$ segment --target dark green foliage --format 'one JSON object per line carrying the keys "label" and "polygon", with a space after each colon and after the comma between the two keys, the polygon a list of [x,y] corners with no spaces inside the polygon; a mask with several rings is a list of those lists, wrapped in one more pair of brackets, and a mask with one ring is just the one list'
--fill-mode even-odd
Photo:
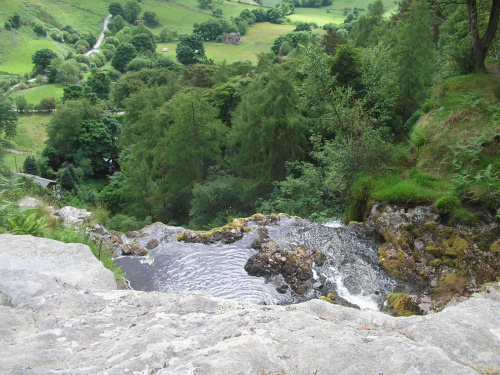
{"label": "dark green foliage", "polygon": [[91,48],[95,45],[97,41],[97,37],[92,34],[88,32],[86,33],[84,33],[81,35],[82,39],[86,40],[90,48]]}
{"label": "dark green foliage", "polygon": [[244,216],[247,208],[242,196],[244,196],[242,182],[236,178],[221,172],[214,171],[203,184],[196,184],[192,189],[193,198],[191,201],[191,208],[189,212],[190,220],[189,227],[196,229],[207,229],[225,225],[230,217]]}
{"label": "dark green foliage", "polygon": [[131,24],[135,22],[135,21],[138,17],[140,13],[142,8],[141,4],[136,1],[138,0],[127,0],[124,6],[123,7],[123,11],[122,15],[125,20]]}
{"label": "dark green foliage", "polygon": [[201,36],[203,40],[215,40],[219,36],[225,33],[233,32],[237,32],[238,30],[234,23],[228,21],[224,19],[212,18],[200,24],[194,23],[193,33]]}
{"label": "dark green foliage", "polygon": [[87,82],[87,87],[89,87],[91,91],[95,93],[99,99],[107,100],[111,89],[111,82],[106,73],[102,72],[98,72],[88,77]]}
{"label": "dark green foliage", "polygon": [[32,57],[32,61],[35,65],[35,69],[40,72],[45,72],[45,70],[48,66],[50,64],[51,60],[57,57],[59,55],[53,51],[49,49],[43,49],[35,52],[35,53]]}
{"label": "dark green foliage", "polygon": [[16,135],[16,131],[18,116],[16,112],[12,110],[13,102],[12,104],[12,99],[8,99],[0,101],[0,134],[4,131],[6,138],[11,138]]}
{"label": "dark green foliage", "polygon": [[299,23],[298,23],[296,27],[293,31],[295,32],[304,31],[310,32],[312,31],[311,26],[309,23],[301,22]]}
{"label": "dark green foliage", "polygon": [[118,2],[113,2],[109,5],[108,9],[109,13],[113,16],[115,16],[119,15],[123,13],[123,6]]}
{"label": "dark green foliage", "polygon": [[231,120],[233,111],[234,111],[241,100],[241,97],[235,85],[230,83],[226,83],[218,86],[207,92],[206,97],[209,103],[213,106],[219,110],[218,118],[223,121],[226,125],[231,126],[232,122]]}
{"label": "dark green foliage", "polygon": [[21,19],[19,15],[20,14],[14,13],[11,17],[10,15],[8,19],[5,23],[5,28],[8,30],[12,28],[18,29],[21,25]]}
{"label": "dark green foliage", "polygon": [[340,212],[337,211],[339,206],[329,191],[324,178],[321,168],[315,166],[309,163],[294,162],[287,164],[287,178],[283,181],[275,182],[275,187],[269,199],[260,203],[258,209],[259,212],[272,213],[278,213],[283,212],[293,215],[318,221],[339,216]]}
{"label": "dark green foliage", "polygon": [[138,52],[147,52],[145,51],[155,52],[156,48],[156,43],[153,36],[148,33],[142,33],[136,35],[130,40],[130,44],[131,44],[135,47]]}
{"label": "dark green foliage", "polygon": [[176,53],[178,61],[184,64],[191,64],[196,62],[205,60],[206,59],[204,46],[202,37],[196,34],[191,34],[191,35],[183,37],[176,47]]}
{"label": "dark green foliage", "polygon": [[79,186],[80,182],[78,175],[76,173],[75,169],[71,164],[70,166],[64,169],[60,174],[58,178],[59,184],[63,189],[68,190],[72,190]]}
{"label": "dark green foliage", "polygon": [[[111,32],[114,35],[124,28],[126,24],[125,21],[121,15],[116,15],[118,16],[113,17],[111,21],[108,24],[108,28]],[[119,45],[114,43],[115,47]]]}
{"label": "dark green foliage", "polygon": [[311,39],[311,33],[304,31],[297,31],[299,32],[294,32],[279,36],[280,37],[276,38],[270,50],[277,55],[279,54],[279,50],[281,46],[284,41],[288,41],[291,47],[292,48],[296,48],[299,44],[307,44]]}
{"label": "dark green foliage", "polygon": [[336,76],[337,84],[344,87],[351,87],[356,93],[356,97],[360,98],[363,94],[363,90],[361,66],[361,54],[359,50],[350,44],[342,44],[336,49],[336,53],[332,61],[331,69],[332,71],[332,75]]}
{"label": "dark green foliage", "polygon": [[267,12],[261,9],[254,9],[250,12],[255,16],[256,22],[266,22],[268,21],[268,17]]}
{"label": "dark green foliage", "polygon": [[159,22],[156,13],[151,11],[145,11],[142,18],[145,20],[148,25],[155,26],[159,24]]}
{"label": "dark green foliage", "polygon": [[39,104],[38,107],[39,110],[47,111],[52,112],[55,108],[56,110],[56,98],[54,97],[44,97]]}
{"label": "dark green foliage", "polygon": [[29,174],[38,176],[40,175],[40,171],[38,167],[37,163],[34,157],[35,156],[28,156],[25,160],[23,166],[23,172]]}
{"label": "dark green foliage", "polygon": [[124,72],[126,67],[128,63],[134,59],[138,54],[137,50],[133,44],[127,43],[123,43],[118,46],[111,62],[112,66],[119,71]]}
{"label": "dark green foliage", "polygon": [[278,24],[282,22],[284,14],[280,10],[276,8],[272,8],[267,11],[267,19],[269,22]]}
{"label": "dark green foliage", "polygon": [[234,116],[230,141],[232,152],[232,170],[242,177],[252,181],[251,194],[261,195],[272,190],[272,181],[284,179],[286,175],[286,162],[300,159],[303,155],[303,149],[305,141],[305,120],[297,109],[298,99],[291,75],[279,67],[275,67],[269,74],[260,77],[249,85]]}
{"label": "dark green foliage", "polygon": [[62,99],[63,103],[69,100],[76,100],[81,98],[83,94],[83,87],[79,85],[68,85],[64,87],[63,92],[64,93]]}

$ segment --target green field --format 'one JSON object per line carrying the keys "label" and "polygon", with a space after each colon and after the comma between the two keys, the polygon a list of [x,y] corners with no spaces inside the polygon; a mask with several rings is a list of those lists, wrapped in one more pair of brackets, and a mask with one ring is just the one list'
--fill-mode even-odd
{"label": "green field", "polygon": [[16,154],[9,153],[5,152],[3,156],[3,161],[6,166],[13,172],[20,172],[23,166],[25,159],[30,155]]}
{"label": "green field", "polygon": [[24,74],[32,71],[33,65],[31,57],[35,51],[45,48],[56,50],[56,49],[50,41],[45,39],[33,39],[27,34],[15,31],[0,31],[0,72],[3,72],[7,74]]}
{"label": "green field", "polygon": [[28,102],[35,105],[39,103],[45,97],[54,97],[58,99],[62,98],[63,94],[64,85],[58,84],[47,84],[45,85],[38,86],[24,90],[17,91],[9,95],[10,97],[14,98],[21,95],[25,97]]}
{"label": "green field", "polygon": [[338,24],[343,22],[346,17],[341,10],[336,10],[331,6],[326,7],[316,8],[296,8],[293,14],[287,17],[293,22],[313,22],[320,26],[330,23]]}
{"label": "green field", "polygon": [[[242,44],[238,45],[228,45],[221,43],[209,42],[205,44],[205,48],[207,57],[212,59],[216,62],[220,62],[225,61],[229,63],[237,61],[243,61],[248,60],[253,62],[257,62],[257,55],[262,52],[269,52],[273,42],[278,36],[292,31],[295,27],[291,25],[279,25],[267,23],[258,23],[249,28],[247,35],[241,38]],[[176,56],[175,50],[177,42],[171,43],[159,43],[156,51],[161,54],[175,60]],[[162,48],[168,48],[168,52],[162,52]]]}

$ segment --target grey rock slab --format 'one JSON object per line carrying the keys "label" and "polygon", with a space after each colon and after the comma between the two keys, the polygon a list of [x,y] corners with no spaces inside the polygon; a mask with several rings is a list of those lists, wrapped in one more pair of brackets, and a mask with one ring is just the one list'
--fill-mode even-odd
{"label": "grey rock slab", "polygon": [[[81,249],[76,245],[60,246],[27,236],[20,236],[18,246],[12,236],[0,236],[0,265],[23,262],[26,258],[15,256],[16,251],[5,251],[5,242],[26,255],[36,252],[38,262],[24,262],[25,282],[45,283],[49,266],[42,265],[46,261],[51,264],[61,259],[58,277],[66,283],[49,283],[33,297],[36,302],[0,307],[0,374],[144,374],[195,375],[278,374],[284,369],[288,374],[377,374],[478,374],[479,370],[500,369],[500,295],[497,284],[468,300],[434,315],[397,318],[385,314],[342,307],[319,300],[288,306],[264,306],[247,304],[216,298],[199,292],[169,293],[112,290],[112,285],[98,289],[104,281],[83,287],[80,279],[73,279],[78,267],[82,273],[102,267],[96,263],[75,261],[75,267],[67,260]],[[17,299],[15,289],[0,273],[1,288]],[[88,274],[86,278],[92,279],[101,276]]]}
{"label": "grey rock slab", "polygon": [[0,289],[11,298],[10,304],[18,305],[24,303],[31,303],[34,297],[42,298],[46,294],[52,294],[72,288],[84,290],[89,289],[95,290],[100,289],[109,290],[117,288],[112,272],[104,268],[101,262],[95,258],[88,246],[81,244],[65,244],[57,241],[29,236],[16,236],[3,233],[0,237]]}

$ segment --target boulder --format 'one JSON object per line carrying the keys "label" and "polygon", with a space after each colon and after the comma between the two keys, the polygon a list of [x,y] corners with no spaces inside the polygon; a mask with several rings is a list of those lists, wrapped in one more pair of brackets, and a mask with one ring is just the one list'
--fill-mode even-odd
{"label": "boulder", "polygon": [[305,282],[311,279],[313,275],[312,269],[313,261],[307,250],[301,247],[296,248],[292,251],[279,246],[275,241],[270,240],[262,244],[258,253],[249,258],[245,266],[245,269],[249,275],[269,277],[281,274],[294,291],[303,294],[307,288]]}
{"label": "boulder", "polygon": [[226,38],[224,42],[226,44],[230,44],[237,45],[241,43],[240,38],[241,38],[241,34],[238,32],[236,33],[228,33]]}
{"label": "boulder", "polygon": [[79,209],[74,207],[68,206],[67,206],[55,211],[53,215],[57,219],[63,222],[63,224],[72,226],[77,227],[81,227],[85,222],[89,221],[92,215],[91,212],[84,209]]}
{"label": "boulder", "polygon": [[500,303],[500,284],[492,284],[479,294],[433,315],[396,318],[385,314],[342,307],[319,300],[288,306],[261,306],[220,299],[198,292],[172,293],[125,291],[114,290],[113,277],[85,246],[23,236],[0,235],[0,290],[11,296],[9,306],[0,305],[0,373],[5,374],[146,374],[169,375],[216,374],[311,374],[443,374],[472,375],[480,373],[494,373],[500,366]]}

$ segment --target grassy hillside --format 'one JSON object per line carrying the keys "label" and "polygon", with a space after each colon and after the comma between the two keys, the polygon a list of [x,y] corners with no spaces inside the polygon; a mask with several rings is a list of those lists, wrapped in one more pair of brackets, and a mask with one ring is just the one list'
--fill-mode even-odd
{"label": "grassy hillside", "polygon": [[471,224],[477,219],[474,213],[475,209],[490,210],[493,214],[500,204],[500,76],[479,73],[448,79],[435,87],[431,96],[414,119],[421,115],[411,132],[409,145],[394,149],[395,166],[381,175],[360,177],[353,188],[353,203],[350,208],[350,219],[362,219],[364,209],[375,201],[403,204],[435,203],[438,209],[449,216],[450,221],[457,223]]}
{"label": "grassy hillside", "polygon": [[26,100],[34,105],[39,104],[43,97],[54,97],[57,99],[61,99],[63,95],[64,85],[60,84],[47,84],[45,85],[38,86],[31,88],[14,92],[11,94],[9,96],[15,99],[18,96],[24,96]]}

